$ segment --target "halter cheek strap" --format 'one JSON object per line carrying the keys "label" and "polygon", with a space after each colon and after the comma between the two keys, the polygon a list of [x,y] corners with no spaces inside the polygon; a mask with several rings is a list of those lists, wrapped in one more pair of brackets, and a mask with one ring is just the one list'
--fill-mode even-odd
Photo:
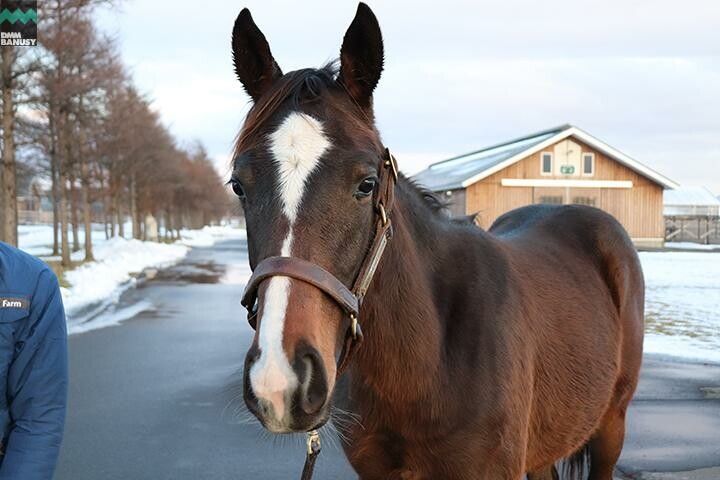
{"label": "halter cheek strap", "polygon": [[[364,338],[358,320],[363,299],[368,290],[387,245],[393,233],[390,215],[393,209],[395,188],[398,178],[397,162],[386,147],[382,160],[379,176],[379,184],[374,200],[376,220],[374,237],[361,265],[358,275],[350,289],[332,274],[314,263],[295,257],[272,256],[262,260],[255,269],[246,286],[241,303],[248,311],[248,321],[253,329],[257,329],[258,291],[261,283],[274,276],[283,276],[302,281],[322,291],[335,301],[345,313],[350,322],[343,344],[336,371],[336,378],[340,377],[346,370]],[[301,480],[311,480],[316,459],[320,452],[320,441],[317,431],[308,432],[307,446],[308,450]]]}

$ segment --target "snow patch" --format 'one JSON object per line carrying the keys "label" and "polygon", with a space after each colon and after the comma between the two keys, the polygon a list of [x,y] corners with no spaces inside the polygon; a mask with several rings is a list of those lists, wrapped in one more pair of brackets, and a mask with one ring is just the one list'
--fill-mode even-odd
{"label": "snow patch", "polygon": [[[142,241],[117,237],[106,240],[103,225],[93,225],[92,235],[95,261],[87,263],[65,273],[65,279],[70,286],[61,290],[67,316],[69,334],[78,333],[119,323],[133,312],[138,313],[150,308],[142,302],[121,310],[107,312],[109,306],[117,304],[122,293],[136,284],[138,275],[146,269],[168,267],[183,259],[192,247],[209,247],[222,238],[245,238],[245,230],[228,226],[205,227],[199,230],[181,230],[181,240],[172,244]],[[46,260],[59,260],[59,257],[52,257],[52,225],[20,225],[19,230],[19,247],[28,253],[39,256]],[[83,249],[70,255],[74,261],[81,261],[85,255]],[[80,242],[84,243],[84,232],[80,230]]]}
{"label": "snow patch", "polygon": [[232,238],[246,238],[246,231],[242,229],[225,226],[207,226],[198,230],[181,230],[181,239],[177,242],[190,247],[212,247],[217,241]]}
{"label": "snow patch", "polygon": [[701,244],[690,242],[665,242],[664,247],[667,249],[697,250],[702,251],[711,251],[715,250],[720,251],[720,245],[716,244]]}
{"label": "snow patch", "polygon": [[150,301],[144,300],[124,308],[101,315],[96,318],[86,322],[75,322],[71,320],[68,321],[68,335],[76,334],[117,325],[126,320],[130,319],[143,312],[155,310],[154,306]]}
{"label": "snow patch", "polygon": [[71,287],[63,290],[63,299],[67,315],[71,317],[82,309],[95,303],[111,298],[116,302],[121,292],[135,284],[135,274],[142,272],[145,268],[154,267],[160,268],[172,265],[184,257],[190,249],[186,245],[156,243],[115,237],[95,247],[95,255],[96,261],[84,264],[66,273],[65,278]]}
{"label": "snow patch", "polygon": [[641,252],[639,256],[642,264],[646,283],[646,303],[645,314],[646,322],[645,351],[701,360],[720,361],[720,253],[700,252]]}

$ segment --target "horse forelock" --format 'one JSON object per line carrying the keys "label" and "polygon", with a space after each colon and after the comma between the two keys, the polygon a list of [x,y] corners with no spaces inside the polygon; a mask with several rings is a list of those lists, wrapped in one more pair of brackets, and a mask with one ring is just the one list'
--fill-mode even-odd
{"label": "horse forelock", "polygon": [[319,99],[326,90],[334,86],[338,68],[334,62],[327,64],[319,69],[309,68],[293,71],[286,74],[279,80],[274,87],[256,102],[247,114],[243,127],[236,138],[234,150],[234,158],[252,147],[252,143],[256,140],[261,130],[283,105],[290,101],[293,110],[300,110],[303,104]]}

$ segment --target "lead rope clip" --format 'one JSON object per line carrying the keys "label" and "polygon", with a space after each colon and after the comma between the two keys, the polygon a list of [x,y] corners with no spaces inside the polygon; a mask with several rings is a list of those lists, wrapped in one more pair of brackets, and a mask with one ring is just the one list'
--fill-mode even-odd
{"label": "lead rope clip", "polygon": [[321,449],[320,437],[317,430],[312,430],[307,433],[307,454],[312,455],[318,453]]}
{"label": "lead rope clip", "polygon": [[311,480],[313,473],[316,460],[321,450],[320,438],[317,430],[312,430],[307,433],[307,454],[304,468],[301,476],[301,480]]}

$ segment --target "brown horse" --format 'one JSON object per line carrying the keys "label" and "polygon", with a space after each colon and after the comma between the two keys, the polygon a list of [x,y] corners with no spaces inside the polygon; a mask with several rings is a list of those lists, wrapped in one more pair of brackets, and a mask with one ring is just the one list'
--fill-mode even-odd
{"label": "brown horse", "polygon": [[[344,430],[343,445],[350,462],[361,479],[483,479],[558,478],[554,463],[569,457],[589,466],[590,479],[610,480],[623,444],[626,410],[637,384],[642,352],[644,283],[639,261],[630,239],[618,222],[598,209],[580,206],[529,206],[503,215],[486,233],[467,220],[449,220],[439,200],[401,175],[394,186],[384,170],[389,163],[374,122],[372,96],[383,67],[383,44],[377,20],[367,5],[361,4],[343,40],[339,66],[282,73],[266,40],[245,9],[235,22],[232,43],[236,73],[255,103],[238,138],[231,183],[243,206],[247,222],[249,255],[253,270],[270,257],[286,257],[286,264],[264,265],[267,275],[256,279],[257,331],[245,362],[245,404],[267,429],[276,433],[305,432],[326,424],[335,406],[352,413],[360,420]],[[339,357],[345,350],[348,319],[338,292],[354,284],[377,240],[377,218],[389,215],[393,232],[358,311],[365,339],[344,375],[337,378]],[[386,213],[378,197],[394,193],[394,209]]]}

